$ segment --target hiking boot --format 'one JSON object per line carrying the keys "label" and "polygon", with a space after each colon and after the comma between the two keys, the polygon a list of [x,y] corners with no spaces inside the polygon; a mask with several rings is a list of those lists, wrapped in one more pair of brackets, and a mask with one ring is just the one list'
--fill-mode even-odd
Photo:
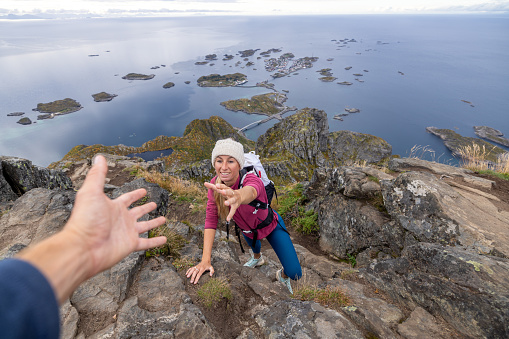
{"label": "hiking boot", "polygon": [[283,268],[282,268],[276,272],[276,279],[285,286],[286,286],[291,294],[293,294],[293,290],[292,289],[290,280],[292,280],[288,277],[289,278],[283,278],[282,276]]}
{"label": "hiking boot", "polygon": [[249,261],[247,261],[244,265],[244,266],[253,268],[254,267],[260,266],[264,264],[265,262],[262,255],[260,255],[260,258],[256,259],[255,259],[253,255],[252,255]]}

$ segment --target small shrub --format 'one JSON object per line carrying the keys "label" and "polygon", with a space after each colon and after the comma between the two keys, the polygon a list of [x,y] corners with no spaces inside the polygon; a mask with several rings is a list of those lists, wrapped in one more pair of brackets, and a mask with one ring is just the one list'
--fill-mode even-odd
{"label": "small shrub", "polygon": [[356,260],[355,256],[351,255],[352,254],[347,254],[348,258],[349,261],[352,267],[353,268],[354,268],[356,264]]}
{"label": "small shrub", "polygon": [[209,308],[218,303],[224,298],[231,300],[232,296],[232,292],[230,287],[226,279],[222,278],[212,278],[204,284],[199,288],[197,292],[199,297],[201,301],[205,306]]}
{"label": "small shrub", "polygon": [[359,271],[355,269],[350,269],[342,271],[341,270],[340,277],[340,278],[344,280],[348,278],[350,276],[358,273]]}

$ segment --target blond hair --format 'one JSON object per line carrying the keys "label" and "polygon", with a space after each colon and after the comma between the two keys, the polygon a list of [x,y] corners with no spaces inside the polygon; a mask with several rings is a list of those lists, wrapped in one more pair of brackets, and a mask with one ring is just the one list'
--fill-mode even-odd
{"label": "blond hair", "polygon": [[[229,212],[229,209],[225,204],[226,199],[224,198],[222,194],[221,194],[216,191],[214,191],[214,199],[218,210],[218,214],[220,218],[224,219],[228,216]],[[215,182],[217,184],[221,184],[222,182],[218,175]]]}

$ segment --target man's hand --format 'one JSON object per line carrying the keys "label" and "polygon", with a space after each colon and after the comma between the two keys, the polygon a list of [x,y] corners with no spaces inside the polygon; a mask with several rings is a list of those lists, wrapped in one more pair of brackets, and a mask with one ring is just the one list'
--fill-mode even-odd
{"label": "man's hand", "polygon": [[69,222],[64,228],[64,232],[71,232],[80,238],[91,261],[90,277],[112,266],[129,254],[134,251],[143,250],[162,245],[166,242],[166,237],[160,237],[147,239],[138,237],[140,234],[160,225],[164,224],[165,220],[162,216],[149,221],[138,222],[137,220],[158,206],[153,202],[127,210],[130,205],[146,195],[146,190],[141,189],[130,192],[112,200],[104,194],[104,184],[107,171],[107,164],[104,156],[95,156],[94,165],[89,172],[82,187],[77,193],[76,200]]}

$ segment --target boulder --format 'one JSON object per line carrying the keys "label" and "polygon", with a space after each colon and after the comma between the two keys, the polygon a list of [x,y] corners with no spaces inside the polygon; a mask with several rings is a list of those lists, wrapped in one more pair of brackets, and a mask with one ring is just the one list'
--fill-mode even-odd
{"label": "boulder", "polygon": [[290,154],[307,163],[316,165],[324,161],[321,149],[326,150],[328,134],[328,124],[326,112],[319,110],[306,108],[284,119],[272,127],[263,135],[259,137],[256,146],[257,153],[262,157],[270,158],[272,157]]}
{"label": "boulder", "polygon": [[399,175],[394,181],[382,181],[382,190],[386,209],[391,216],[395,220],[418,241],[437,243],[454,246],[458,245],[466,247],[476,252],[496,255],[503,257],[509,256],[509,235],[506,228],[509,223],[509,213],[498,209],[486,198],[461,189],[455,189],[438,179],[432,174],[420,172],[407,172]]}
{"label": "boulder", "polygon": [[328,309],[314,302],[303,302],[295,300],[284,300],[262,308],[262,309],[254,314],[254,316],[264,338],[365,338],[362,332],[358,330],[354,324],[343,315],[334,310]]}
{"label": "boulder", "polygon": [[414,310],[418,305],[434,316],[439,316],[459,332],[468,337],[483,338],[504,338],[509,336],[509,284],[509,260],[492,256],[476,254],[458,247],[443,246],[438,244],[419,243],[407,247],[400,258],[371,263],[367,269],[360,269],[364,276],[381,290],[388,294],[392,299]]}
{"label": "boulder", "polygon": [[388,159],[392,153],[392,146],[382,139],[372,135],[349,131],[338,131],[330,133],[329,138],[329,154],[332,164],[346,164],[364,161],[369,164],[372,163],[377,163]]}
{"label": "boulder", "polygon": [[2,166],[2,175],[11,187],[11,189],[19,195],[21,195],[34,188],[43,188],[54,189],[58,188],[63,189],[69,189],[73,187],[70,179],[62,171],[52,170],[34,165],[29,160],[13,157],[8,157],[2,156],[0,159]]}
{"label": "boulder", "polygon": [[147,191],[147,195],[136,202],[131,206],[133,207],[144,204],[150,202],[154,202],[157,204],[157,208],[151,212],[140,219],[141,220],[146,220],[166,215],[168,211],[168,203],[169,195],[168,191],[162,188],[156,184],[147,182],[144,178],[140,178],[125,184],[121,187],[114,190],[111,195],[113,199],[118,197],[123,194],[138,189],[143,188]]}
{"label": "boulder", "polygon": [[71,190],[50,190],[42,188],[36,188],[29,191],[15,201],[11,210],[0,218],[0,258],[10,252],[9,256],[11,256],[24,247],[32,243],[38,242],[47,237],[57,232],[62,228],[69,218],[75,197],[75,192]]}

